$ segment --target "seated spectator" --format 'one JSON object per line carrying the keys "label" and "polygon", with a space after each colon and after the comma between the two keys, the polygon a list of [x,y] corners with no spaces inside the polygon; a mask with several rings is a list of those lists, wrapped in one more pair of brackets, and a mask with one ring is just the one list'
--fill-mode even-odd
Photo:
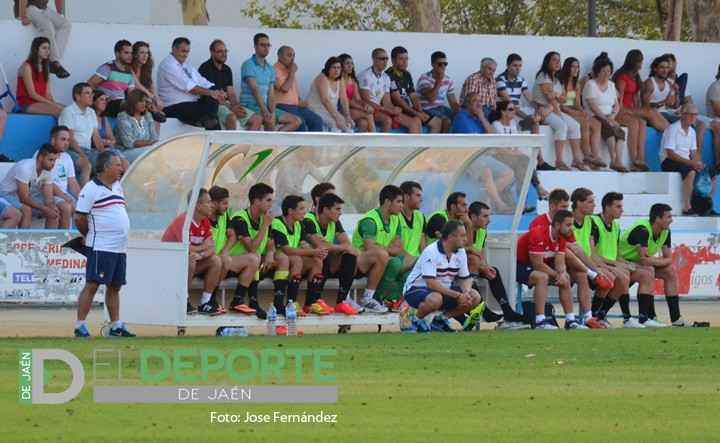
{"label": "seated spectator", "polygon": [[[705,167],[697,147],[695,132],[691,125],[697,120],[698,112],[694,104],[689,103],[681,106],[681,120],[669,126],[663,135],[660,148],[661,169],[666,172],[679,172],[683,179],[683,215],[697,215],[691,205],[691,196],[693,191],[695,176]],[[717,178],[717,172],[714,168],[709,170],[712,178],[712,189],[708,198],[712,199],[716,188]],[[713,210],[711,215],[720,215]]]}
{"label": "seated spectator", "polygon": [[[456,98],[454,88],[454,83],[445,73],[448,64],[446,54],[440,51],[436,51],[431,56],[431,71],[425,73],[419,77],[417,88],[420,92],[419,94],[420,104],[424,112],[441,120],[442,124],[441,129],[441,133],[449,133],[453,118],[462,109]],[[445,105],[446,99],[449,107]]]}
{"label": "seated spectator", "polygon": [[620,108],[616,90],[613,82],[609,80],[612,73],[613,66],[611,61],[605,57],[595,62],[592,69],[593,78],[586,83],[582,94],[586,112],[601,124],[601,135],[606,142],[610,156],[610,168],[619,172],[628,172],[627,168],[622,165],[623,142],[625,138],[625,134],[616,118]]}
{"label": "seated spectator", "polygon": [[[209,218],[213,210],[213,204],[207,190],[202,188],[199,193],[190,224],[188,272],[188,288],[191,284],[193,277],[197,275],[202,277],[204,281],[203,293],[196,311],[187,300],[187,315],[198,313],[205,315],[214,316],[220,314],[219,306],[210,302],[212,294],[220,282],[220,277],[223,272],[223,262],[216,253],[214,241]],[[187,213],[182,213],[174,219],[166,229],[161,238],[161,242],[182,242],[182,231],[186,218]]]}
{"label": "seated spectator", "polygon": [[463,107],[454,118],[451,127],[451,133],[466,134],[473,134],[496,133],[484,115],[482,103],[479,93],[471,93],[465,96],[463,103]]}
{"label": "seated spectator", "polygon": [[141,155],[147,151],[146,147],[153,145],[158,139],[153,120],[148,109],[147,97],[145,93],[137,89],[130,92],[127,97],[124,104],[124,110],[118,115],[115,127],[117,138],[116,148],[124,152],[128,162],[132,163]]}
{"label": "seated spectator", "polygon": [[263,33],[258,33],[253,38],[255,54],[243,63],[241,69],[241,96],[240,100],[245,107],[262,116],[264,129],[270,131],[276,130],[276,124],[282,125],[278,130],[285,132],[293,132],[301,126],[302,121],[299,117],[276,108],[275,91],[275,75],[273,67],[267,60],[267,56],[272,45],[267,35]]}
{"label": "seated spectator", "polygon": [[58,196],[59,190],[55,184],[52,171],[57,159],[58,153],[51,145],[45,144],[40,149],[36,157],[22,160],[16,163],[0,183],[0,198],[9,203],[22,213],[22,219],[19,223],[20,228],[30,228],[33,218],[45,218],[45,229],[69,229],[71,221],[72,209],[70,204]]}
{"label": "seated spectator", "polygon": [[[720,172],[720,65],[718,65],[718,71],[715,77],[716,79],[708,88],[706,95],[706,108],[707,116],[714,120],[710,123],[710,128],[713,134],[714,166]],[[1,125],[0,127],[0,134],[1,132]]]}
{"label": "seated spectator", "polygon": [[401,108],[404,114],[408,116],[408,124],[407,128],[410,133],[422,133],[422,125],[426,125],[431,133],[436,133],[440,132],[441,126],[441,121],[427,114],[422,110],[418,96],[415,89],[411,74],[407,70],[409,58],[407,50],[401,46],[395,46],[391,52],[392,66],[385,71],[388,75],[390,79],[390,94],[392,103]]}
{"label": "seated spectator", "polygon": [[560,103],[565,101],[562,85],[558,77],[561,68],[560,61],[560,54],[554,51],[546,54],[544,58],[540,69],[536,75],[535,84],[533,88],[533,99],[542,106],[552,106],[552,111],[541,122],[551,127],[554,132],[554,146],[556,157],[555,167],[560,170],[569,171],[570,169],[563,159],[564,142],[569,139],[574,163],[580,163],[580,139],[581,135],[580,124],[571,117],[560,110]]}
{"label": "seated spectator", "polygon": [[184,37],[177,37],[172,44],[171,54],[160,63],[157,76],[159,96],[166,106],[164,111],[167,117],[176,118],[184,123],[194,126],[203,127],[207,130],[220,129],[217,117],[219,102],[227,100],[227,96],[225,92],[215,88],[213,83],[202,77],[195,67],[190,64],[187,60],[191,49],[190,40]]}
{"label": "seated spectator", "polygon": [[[688,80],[688,73],[677,75],[677,60],[673,53],[668,53],[661,56],[669,61],[667,80],[672,85],[676,95],[679,99],[678,106],[688,103],[694,103],[691,95],[687,94],[686,91]],[[699,117],[693,127],[696,130],[698,147],[702,148],[704,141],[704,134],[706,126],[705,122]]]}
{"label": "seated spectator", "polygon": [[613,78],[620,97],[621,108],[625,108],[634,116],[644,119],[646,124],[656,129],[661,132],[667,128],[668,122],[660,114],[656,109],[647,106],[643,106],[640,101],[640,95],[641,81],[639,73],[642,67],[643,59],[643,55],[640,50],[634,49],[627,53],[624,63],[616,72]]}
{"label": "seated spectator", "polygon": [[19,69],[16,92],[18,102],[22,108],[22,113],[53,115],[56,119],[60,115],[65,105],[55,102],[51,93],[49,71],[50,42],[46,37],[36,37],[32,42],[30,52],[26,60]]}
{"label": "seated spectator", "polygon": [[303,132],[322,132],[322,119],[312,111],[308,109],[307,103],[301,100],[296,75],[298,67],[295,61],[295,52],[293,48],[289,46],[282,46],[277,50],[278,60],[273,66],[275,78],[274,86],[275,90],[275,100],[277,108],[296,116],[301,120],[301,124],[297,130]]}
{"label": "seated spectator", "polygon": [[326,62],[324,68],[312,83],[306,100],[308,109],[318,115],[322,120],[324,127],[333,132],[340,132],[353,133],[355,124],[351,117],[346,91],[345,83],[342,77],[342,66],[340,60],[335,57],[330,57]]}
{"label": "seated spectator", "polygon": [[116,117],[121,110],[122,103],[127,92],[131,91],[135,88],[134,75],[131,68],[132,58],[132,44],[127,40],[119,40],[114,47],[115,59],[98,67],[95,73],[87,82],[94,90],[99,90],[105,93],[107,98],[107,103],[106,114],[112,117]]}
{"label": "seated spectator", "polygon": [[49,71],[53,74],[62,79],[70,76],[70,73],[62,66],[61,62],[69,40],[72,24],[62,15],[64,2],[60,0],[55,0],[55,11],[47,7],[48,0],[28,0],[26,1],[16,1],[14,8],[15,17],[20,19],[23,25],[27,26],[32,23],[38,30],[39,34],[49,40],[51,49]]}
{"label": "seated spectator", "polygon": [[99,146],[105,146],[99,134],[97,116],[91,106],[93,102],[93,90],[87,83],[79,83],[73,86],[72,93],[74,102],[63,110],[58,120],[58,124],[68,127],[70,131],[70,154],[75,163],[75,169],[81,173],[79,179],[81,188],[89,181],[92,170],[91,166],[94,162],[90,161],[89,156],[92,152],[92,145]]}
{"label": "seated spectator", "polygon": [[50,134],[50,145],[58,152],[58,156],[52,171],[55,183],[60,191],[57,195],[70,204],[73,212],[75,209],[77,200],[81,189],[77,180],[74,166],[72,158],[67,152],[70,144],[70,134],[68,128],[59,125],[52,128]]}
{"label": "seated spectator", "polygon": [[391,129],[396,129],[402,126],[409,127],[414,125],[409,117],[402,113],[402,108],[392,104],[390,93],[390,79],[385,70],[387,66],[388,56],[386,51],[381,48],[375,48],[372,53],[373,65],[361,73],[359,78],[360,92],[363,102],[373,108],[373,117],[376,125],[380,125],[380,132],[389,133]]}
{"label": "seated spectator", "polygon": [[130,164],[121,150],[115,148],[116,140],[109,120],[106,114],[106,96],[104,92],[98,89],[93,94],[93,103],[92,107],[95,111],[97,117],[98,127],[98,131],[103,144],[101,148],[93,143],[94,152],[92,153],[95,157],[99,151],[100,152],[108,149],[116,153],[120,158],[122,167],[125,172],[128,169]]}
{"label": "seated spectator", "polygon": [[353,60],[351,56],[347,54],[342,54],[337,58],[340,60],[342,68],[342,78],[345,84],[345,93],[349,106],[351,119],[355,122],[357,132],[362,133],[366,132],[375,133],[376,131],[373,115],[373,108],[362,101],[357,77],[355,73]]}
{"label": "seated spectator", "polygon": [[669,68],[669,58],[666,56],[659,56],[652,61],[650,67],[650,71],[648,79],[643,82],[641,93],[641,103],[645,106],[652,108],[657,109],[666,120],[672,124],[681,118],[675,113],[679,105],[679,99],[673,87],[667,79],[667,75]]}
{"label": "seated spectator", "polygon": [[[514,149],[504,148],[498,148],[494,158],[503,163],[513,170],[516,183],[516,189],[517,195],[521,195],[522,187],[522,183],[529,165],[529,158],[522,153]],[[493,129],[499,134],[520,134],[516,124],[516,114],[518,105],[513,102],[504,100],[498,103],[496,109],[496,117],[499,116],[492,124]],[[535,187],[540,201],[548,198],[549,193],[541,184],[537,173],[537,169],[534,169],[531,178],[531,185]],[[525,205],[523,213],[531,212],[536,208]]]}
{"label": "seated spectator", "polygon": [[[543,120],[551,111],[551,107],[545,107],[540,105],[534,100],[532,95],[529,90],[526,80],[520,76],[522,65],[522,59],[519,54],[512,53],[507,56],[507,69],[496,78],[496,82],[499,102],[506,101],[511,101],[515,106],[515,114],[514,119],[516,124],[524,131],[529,131],[533,134],[539,134],[539,122]],[[537,159],[537,170],[555,170],[555,168],[545,161],[540,150],[538,150]],[[529,106],[525,107],[521,107],[521,99],[524,98]],[[547,195],[546,191],[543,196]]]}
{"label": "seated spectator", "polygon": [[[132,61],[130,66],[134,76],[135,87],[146,94],[149,99],[149,109],[155,121],[162,123],[167,119],[163,111],[165,105],[160,99],[157,94],[157,90],[152,79],[152,74],[154,66],[154,61],[150,49],[150,44],[143,41],[136,41],[132,47]],[[156,129],[159,133],[159,125],[156,125]]]}
{"label": "seated spectator", "polygon": [[602,167],[608,166],[598,157],[601,125],[597,120],[591,118],[583,108],[581,102],[581,90],[579,84],[579,61],[573,57],[568,57],[564,62],[559,77],[565,96],[565,101],[559,104],[561,111],[567,114],[580,124],[581,137],[580,145],[584,158],[582,164],[579,159],[574,159],[571,166],[581,170],[586,170],[585,164],[593,170],[598,170]]}
{"label": "seated spectator", "polygon": [[248,130],[255,131],[260,130],[262,126],[262,119],[261,115],[257,114],[241,105],[234,90],[232,70],[226,63],[228,54],[227,46],[220,40],[214,40],[210,45],[210,59],[201,64],[198,70],[202,76],[227,94],[227,101],[219,103],[218,112],[218,119],[225,130],[238,130],[238,124]]}
{"label": "seated spectator", "polygon": [[498,99],[497,84],[494,75],[498,64],[491,58],[486,58],[481,59],[480,70],[467,78],[463,84],[460,96],[460,102],[465,103],[466,96],[472,93],[478,93],[480,98],[483,111],[485,118],[487,119],[491,111],[495,109],[496,103]]}

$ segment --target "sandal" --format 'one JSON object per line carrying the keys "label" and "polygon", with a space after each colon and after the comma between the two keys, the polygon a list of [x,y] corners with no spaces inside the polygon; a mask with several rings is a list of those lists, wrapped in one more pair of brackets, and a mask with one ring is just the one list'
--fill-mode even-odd
{"label": "sandal", "polygon": [[593,163],[589,158],[585,158],[583,161],[584,164],[594,171],[598,171],[601,170],[601,167]]}
{"label": "sandal", "polygon": [[637,165],[634,163],[633,163],[630,168],[630,171],[633,172],[643,172],[642,168]]}
{"label": "sandal", "polygon": [[568,166],[564,161],[556,161],[555,166],[556,169],[562,171],[569,171],[571,170]]}
{"label": "sandal", "polygon": [[641,171],[646,172],[650,171],[650,167],[645,162],[635,161],[634,163],[633,161],[633,166],[639,167]]}
{"label": "sandal", "polygon": [[573,161],[571,164],[571,166],[581,171],[587,171],[587,169],[585,165],[580,161]]}
{"label": "sandal", "polygon": [[49,71],[60,79],[69,78],[70,74],[60,63],[56,61],[57,62],[52,62],[49,67]]}
{"label": "sandal", "polygon": [[610,166],[609,164],[610,169],[614,170],[618,172],[625,173],[626,173],[630,171],[625,167],[623,165],[611,163]]}
{"label": "sandal", "polygon": [[601,168],[607,167],[607,165],[603,160],[598,157],[594,155],[591,155],[587,157],[586,156],[585,160],[592,164],[597,166]]}

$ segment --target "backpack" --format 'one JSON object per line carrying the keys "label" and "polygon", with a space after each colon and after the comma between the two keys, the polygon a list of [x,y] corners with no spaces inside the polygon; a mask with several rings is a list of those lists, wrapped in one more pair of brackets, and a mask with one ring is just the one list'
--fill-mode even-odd
{"label": "backpack", "polygon": [[[533,329],[535,326],[535,301],[522,301],[523,317],[523,324],[529,324]],[[545,302],[545,313],[546,319],[548,323],[554,326],[559,327],[555,315],[555,311],[554,307],[551,303]]]}
{"label": "backpack", "polygon": [[708,196],[704,196],[700,193],[694,190],[691,196],[691,207],[696,214],[700,216],[710,216],[713,209],[713,200]]}

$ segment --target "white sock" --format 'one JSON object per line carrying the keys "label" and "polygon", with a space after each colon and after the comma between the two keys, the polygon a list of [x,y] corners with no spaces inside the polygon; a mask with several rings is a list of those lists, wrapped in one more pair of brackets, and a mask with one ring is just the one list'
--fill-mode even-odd
{"label": "white sock", "polygon": [[583,319],[584,323],[587,323],[592,317],[592,312],[590,311],[583,313]]}
{"label": "white sock", "polygon": [[203,292],[200,301],[201,306],[203,304],[204,304],[208,303],[210,299],[212,294],[208,292]]}
{"label": "white sock", "polygon": [[593,280],[597,277],[598,273],[590,269],[588,269],[587,274],[590,279]]}
{"label": "white sock", "polygon": [[539,314],[535,316],[535,319],[536,323],[539,323],[545,320],[546,318],[547,317],[543,314]]}
{"label": "white sock", "polygon": [[111,329],[121,328],[123,325],[122,321],[118,321],[113,321],[111,324]]}
{"label": "white sock", "polygon": [[86,320],[77,320],[76,327],[77,329],[81,328],[81,327],[86,325]]}
{"label": "white sock", "polygon": [[366,289],[365,290],[363,294],[362,299],[364,301],[368,299],[372,299],[376,290]]}
{"label": "white sock", "polygon": [[565,314],[565,317],[566,321],[574,321],[576,320],[574,314],[575,313],[567,313],[569,314]]}

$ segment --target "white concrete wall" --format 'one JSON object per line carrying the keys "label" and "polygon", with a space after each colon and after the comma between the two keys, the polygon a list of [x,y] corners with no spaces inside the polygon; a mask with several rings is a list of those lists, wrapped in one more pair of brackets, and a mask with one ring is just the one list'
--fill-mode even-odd
{"label": "white concrete wall", "polygon": [[[262,29],[270,35],[273,46],[270,59],[275,62],[275,49],[284,44],[292,45],[297,52],[296,61],[300,68],[298,76],[302,96],[306,94],[310,83],[324,65],[325,60],[330,56],[346,52],[354,56],[357,70],[370,66],[370,52],[376,47],[382,47],[389,51],[395,45],[406,46],[410,55],[410,70],[416,78],[429,69],[430,54],[436,50],[443,50],[449,59],[448,74],[456,83],[458,90],[467,76],[477,70],[482,57],[492,57],[499,62],[499,73],[504,67],[507,54],[517,51],[524,59],[524,75],[532,81],[546,51],[557,50],[563,56],[576,56],[581,62],[583,74],[588,70],[593,59],[603,50],[608,52],[616,66],[621,65],[627,50],[641,48],[646,58],[643,76],[645,76],[651,59],[661,53],[672,52],[679,58],[679,70],[690,73],[689,91],[703,113],[707,87],[713,81],[720,58],[720,44],[647,41],[624,39],[438,34],[274,29]],[[220,38],[226,42],[230,51],[228,63],[236,73],[235,82],[239,83],[240,64],[253,53],[252,37],[259,29],[236,27],[198,27],[175,25],[112,25],[93,23],[75,23],[64,63],[73,76],[64,80],[53,79],[52,87],[57,101],[70,102],[70,89],[74,83],[87,80],[99,65],[113,58],[113,44],[122,37],[132,41],[141,40],[150,41],[156,64],[169,53],[172,40],[179,36],[186,36],[193,42],[190,62],[197,66],[209,57],[208,46],[213,39]],[[15,89],[17,69],[27,55],[30,42],[35,35],[33,27],[23,27],[18,20],[0,20],[0,32],[4,38],[0,51],[0,61],[9,77],[11,88]],[[123,4],[134,4],[132,0]]]}

